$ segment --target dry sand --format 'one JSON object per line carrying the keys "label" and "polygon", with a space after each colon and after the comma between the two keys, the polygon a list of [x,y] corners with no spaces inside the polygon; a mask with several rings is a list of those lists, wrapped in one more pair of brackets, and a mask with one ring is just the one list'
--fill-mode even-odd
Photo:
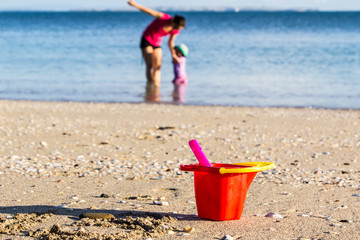
{"label": "dry sand", "polygon": [[[360,188],[359,184],[360,130],[360,110],[335,110],[313,109],[182,106],[149,104],[112,104],[0,101],[0,239],[229,239],[360,239]],[[179,172],[180,164],[197,163],[187,143],[194,138],[198,140],[211,161],[229,163],[256,161],[268,161],[276,163],[275,169],[258,173],[249,190],[243,214],[240,220],[223,222],[202,220],[197,217],[193,185],[193,172]],[[107,213],[108,220],[79,219],[80,215],[86,213]],[[283,218],[264,217],[272,212]],[[153,201],[161,201],[163,205],[156,205]]]}

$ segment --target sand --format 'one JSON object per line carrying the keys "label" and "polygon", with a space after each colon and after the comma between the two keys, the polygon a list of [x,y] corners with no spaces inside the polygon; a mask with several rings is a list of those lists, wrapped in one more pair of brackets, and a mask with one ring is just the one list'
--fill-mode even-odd
{"label": "sand", "polygon": [[[360,239],[360,173],[359,169],[360,145],[360,110],[226,107],[212,106],[184,106],[152,104],[117,104],[0,101],[0,239],[232,239]],[[190,139],[197,139],[211,162],[228,163],[263,161],[276,163],[276,168],[258,173],[249,190],[241,219],[232,221],[215,221],[199,219],[197,215],[193,182],[193,173],[180,171],[178,166],[197,162],[188,145]],[[79,218],[81,214],[98,213],[107,219]]]}

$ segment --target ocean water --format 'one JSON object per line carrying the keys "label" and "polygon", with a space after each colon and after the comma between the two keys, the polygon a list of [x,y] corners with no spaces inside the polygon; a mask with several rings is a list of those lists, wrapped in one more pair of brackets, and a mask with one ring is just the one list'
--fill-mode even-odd
{"label": "ocean water", "polygon": [[163,102],[180,102],[184,104],[207,105],[265,106],[345,108],[360,109],[360,12],[181,12],[187,19],[187,26],[176,39],[176,43],[184,43],[190,48],[187,61],[188,85],[175,88],[171,82],[173,77],[171,60],[165,38],[163,42],[163,59],[161,89],[156,98],[146,93],[145,66],[142,62],[139,46],[139,42],[142,31],[153,18],[139,12],[0,12],[0,99],[11,99],[53,101],[128,102],[158,101]]}

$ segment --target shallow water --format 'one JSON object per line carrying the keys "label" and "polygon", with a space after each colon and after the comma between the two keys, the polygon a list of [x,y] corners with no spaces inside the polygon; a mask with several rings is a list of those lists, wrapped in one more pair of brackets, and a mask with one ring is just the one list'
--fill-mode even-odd
{"label": "shallow water", "polygon": [[[173,76],[170,56],[164,39],[164,55],[162,71],[162,84],[159,97],[148,97],[151,101],[180,102],[187,104],[258,106],[283,106],[345,108],[360,108],[360,16],[360,12],[307,12],[303,13],[291,12],[183,12],[189,24],[177,39],[177,43],[185,43],[190,49],[187,64],[189,84],[175,89],[171,82]],[[139,43],[141,32],[151,20],[149,16],[136,12],[67,12],[63,13],[43,12],[2,12],[0,16],[0,98],[60,101],[143,102],[145,94],[145,66],[141,62]]]}

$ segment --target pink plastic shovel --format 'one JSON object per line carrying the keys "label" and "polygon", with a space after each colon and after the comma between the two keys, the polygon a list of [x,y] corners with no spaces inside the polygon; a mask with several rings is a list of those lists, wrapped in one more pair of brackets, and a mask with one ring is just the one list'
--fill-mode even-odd
{"label": "pink plastic shovel", "polygon": [[196,139],[189,141],[190,148],[191,148],[195,156],[199,162],[200,165],[203,166],[211,167],[212,166],[211,164],[205,155]]}

